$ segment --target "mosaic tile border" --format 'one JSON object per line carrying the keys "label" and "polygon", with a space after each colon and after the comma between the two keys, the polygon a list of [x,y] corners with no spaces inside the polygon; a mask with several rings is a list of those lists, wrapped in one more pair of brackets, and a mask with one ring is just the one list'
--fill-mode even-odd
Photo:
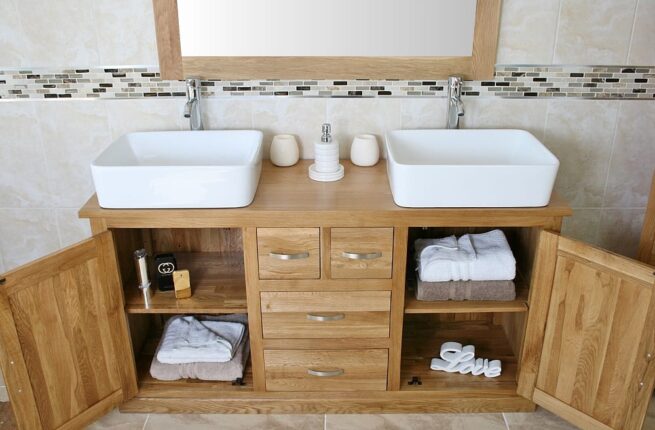
{"label": "mosaic tile border", "polygon": [[[594,99],[655,99],[655,66],[582,66],[498,65],[493,81],[466,81],[463,90],[464,96],[518,98],[547,98],[560,97]],[[185,97],[185,86],[183,81],[160,80],[157,66],[102,67],[83,69],[0,69],[0,100],[33,99],[124,99],[154,97]],[[254,80],[232,81],[211,80],[203,81],[203,94],[207,97],[287,96],[302,97],[446,97],[446,80],[363,80]]]}

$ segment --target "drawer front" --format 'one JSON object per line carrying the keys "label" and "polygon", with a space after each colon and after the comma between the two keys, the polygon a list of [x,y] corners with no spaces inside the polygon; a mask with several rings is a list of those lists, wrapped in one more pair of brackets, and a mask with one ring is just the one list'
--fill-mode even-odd
{"label": "drawer front", "polygon": [[387,279],[392,278],[393,228],[331,228],[331,277],[336,279],[341,278],[354,278]]}
{"label": "drawer front", "polygon": [[257,228],[257,237],[259,275],[260,279],[320,279],[320,233],[318,228]]}
{"label": "drawer front", "polygon": [[341,292],[260,292],[262,313],[315,312],[390,312],[391,291],[363,291]]}
{"label": "drawer front", "polygon": [[387,386],[388,349],[373,349],[370,350],[264,350],[266,385],[267,391],[385,391]]}
{"label": "drawer front", "polygon": [[263,337],[271,339],[299,338],[303,339],[336,338],[389,338],[389,324],[390,312],[279,312],[262,314]]}

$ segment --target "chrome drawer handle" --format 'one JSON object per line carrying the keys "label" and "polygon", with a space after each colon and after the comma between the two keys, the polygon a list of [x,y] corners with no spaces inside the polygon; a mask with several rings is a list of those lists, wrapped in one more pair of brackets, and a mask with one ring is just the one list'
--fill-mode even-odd
{"label": "chrome drawer handle", "polygon": [[382,257],[382,252],[359,253],[349,252],[342,252],[342,256],[348,259],[357,260],[368,260],[380,258]]}
{"label": "chrome drawer handle", "polygon": [[283,253],[271,252],[270,251],[269,256],[272,258],[280,260],[293,260],[304,259],[309,258],[310,255],[309,252],[304,252],[292,254]]}
{"label": "chrome drawer handle", "polygon": [[343,369],[339,369],[327,371],[324,371],[312,369],[308,369],[307,372],[310,375],[320,377],[333,377],[340,376],[344,374],[344,370]]}
{"label": "chrome drawer handle", "polygon": [[311,314],[307,313],[307,319],[313,321],[333,321],[342,320],[345,318],[345,314],[341,313],[326,315]]}

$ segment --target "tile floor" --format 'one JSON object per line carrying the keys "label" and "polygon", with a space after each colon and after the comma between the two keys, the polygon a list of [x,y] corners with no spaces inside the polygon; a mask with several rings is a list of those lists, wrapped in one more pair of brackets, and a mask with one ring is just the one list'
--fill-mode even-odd
{"label": "tile floor", "polygon": [[[576,428],[541,408],[533,413],[481,414],[404,414],[374,415],[192,415],[121,414],[115,409],[88,428],[92,430],[112,429],[117,430],[144,430],[185,428],[185,430],[210,429],[230,430],[243,429],[272,430],[282,429],[287,430],[323,430],[327,429],[350,430],[399,430],[403,429],[414,430],[430,429],[449,430],[543,430],[547,429],[560,430],[574,429]],[[9,403],[0,403],[0,430],[15,430],[15,426]],[[650,406],[643,430],[655,430],[655,400]]]}

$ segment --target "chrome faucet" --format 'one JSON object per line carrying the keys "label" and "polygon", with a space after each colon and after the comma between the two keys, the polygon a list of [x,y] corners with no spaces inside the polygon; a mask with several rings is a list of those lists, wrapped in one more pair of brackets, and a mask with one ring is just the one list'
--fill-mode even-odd
{"label": "chrome faucet", "polygon": [[448,110],[447,129],[458,129],[460,125],[459,126],[460,117],[463,117],[465,112],[461,97],[462,85],[462,77],[451,76],[448,80]]}
{"label": "chrome faucet", "polygon": [[190,119],[190,130],[202,130],[204,129],[202,117],[202,113],[200,101],[201,101],[201,84],[200,79],[192,79],[186,79],[186,91],[187,99],[184,112],[184,117]]}

